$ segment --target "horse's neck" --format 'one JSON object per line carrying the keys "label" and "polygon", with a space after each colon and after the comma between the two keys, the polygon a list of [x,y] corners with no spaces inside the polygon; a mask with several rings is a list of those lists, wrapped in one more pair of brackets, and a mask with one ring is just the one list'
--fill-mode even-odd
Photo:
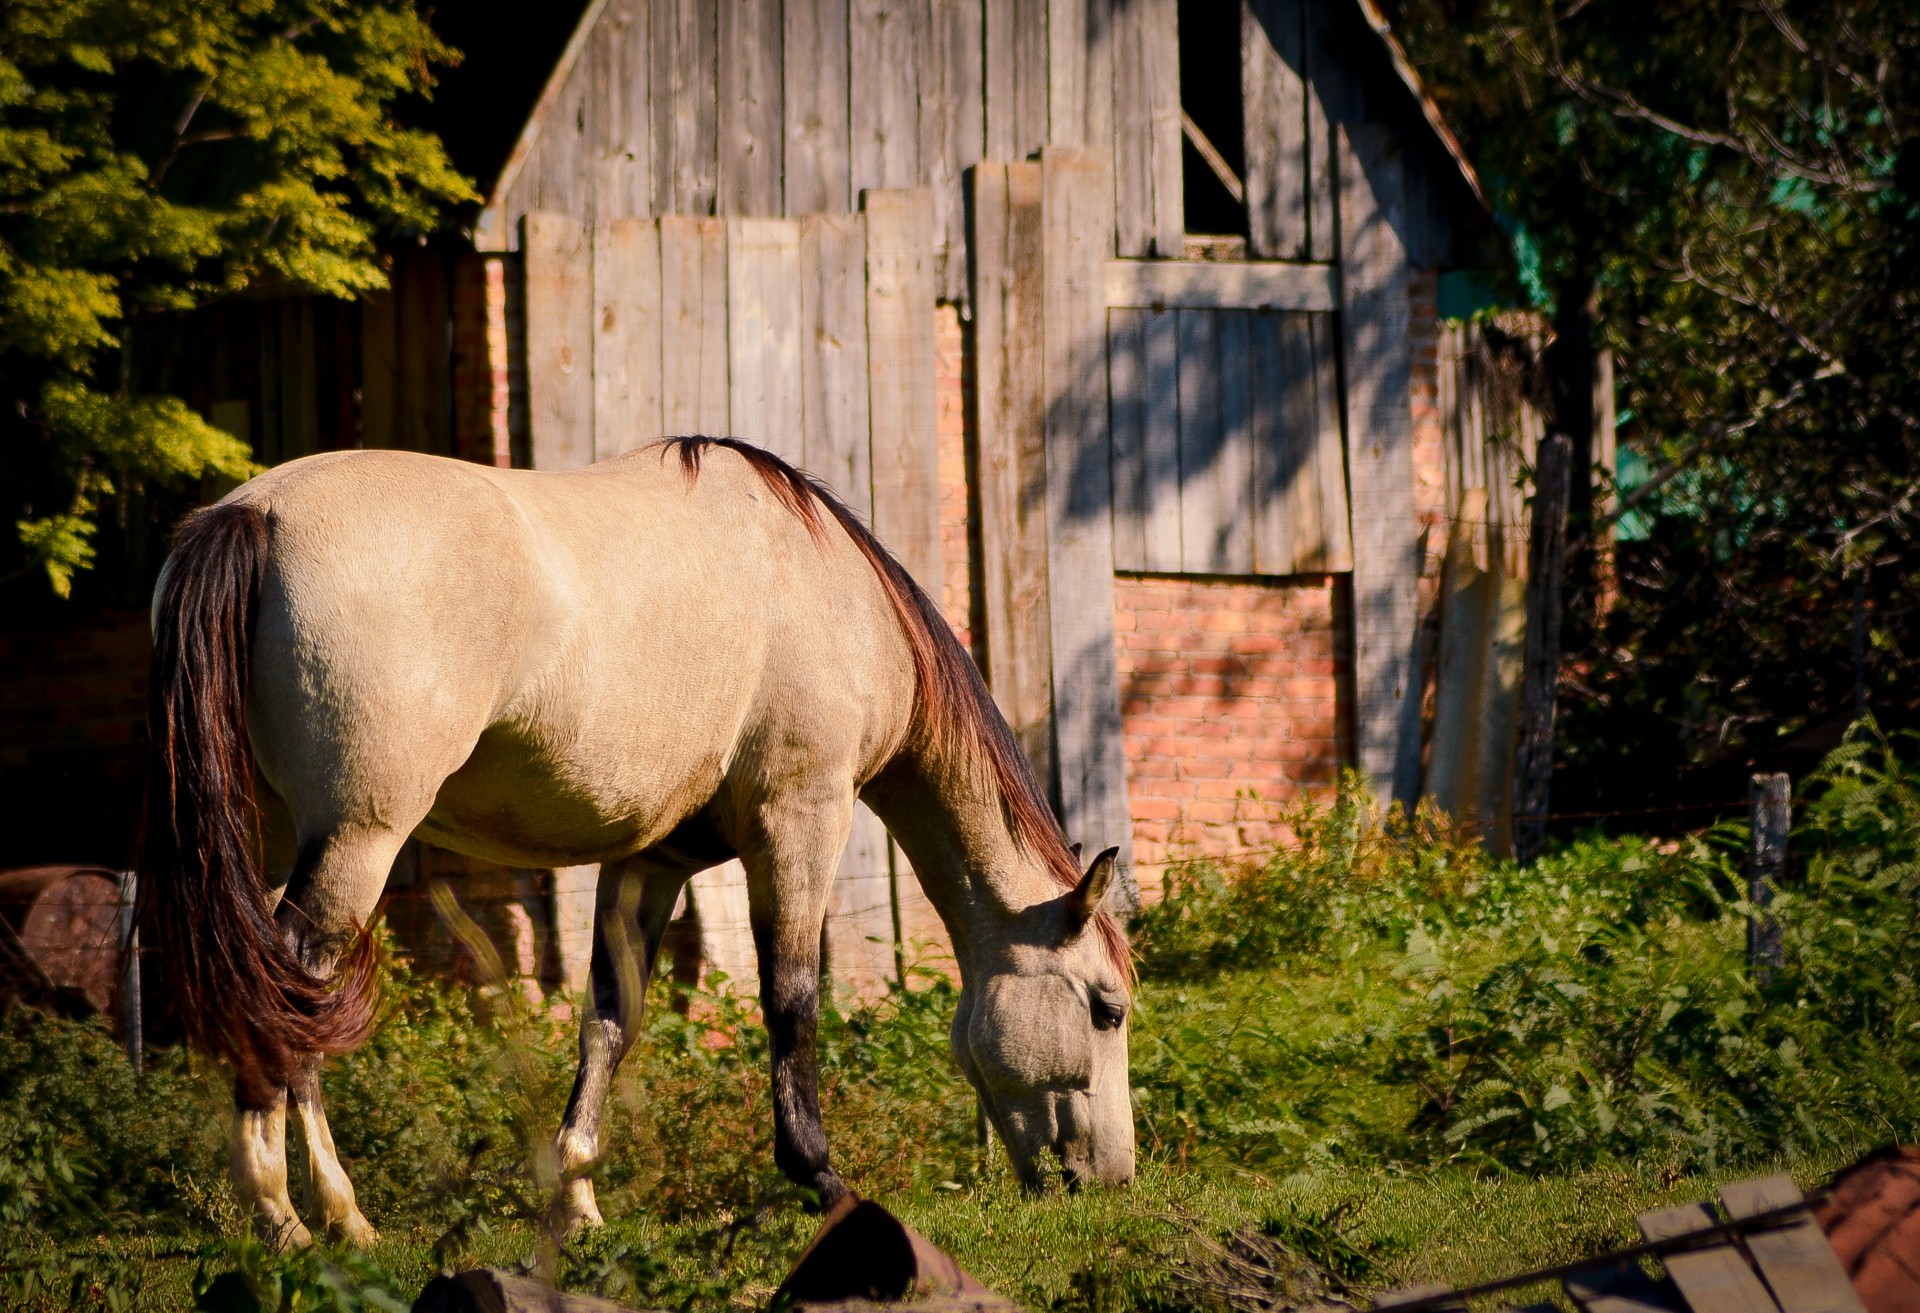
{"label": "horse's neck", "polygon": [[1061,892],[1009,832],[1000,795],[983,763],[958,748],[937,749],[922,746],[905,748],[862,793],[899,844],[927,896],[949,931],[963,974],[976,950],[1010,920],[1010,914]]}

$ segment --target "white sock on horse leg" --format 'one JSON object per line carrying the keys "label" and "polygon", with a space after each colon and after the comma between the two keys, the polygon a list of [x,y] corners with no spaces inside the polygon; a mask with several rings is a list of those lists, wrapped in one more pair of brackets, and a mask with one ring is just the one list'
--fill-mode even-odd
{"label": "white sock on horse leg", "polygon": [[311,1245],[311,1236],[294,1209],[289,1196],[285,1148],[286,1098],[283,1091],[272,1107],[262,1110],[240,1110],[235,1113],[230,1132],[230,1172],[239,1205],[263,1241],[280,1250]]}

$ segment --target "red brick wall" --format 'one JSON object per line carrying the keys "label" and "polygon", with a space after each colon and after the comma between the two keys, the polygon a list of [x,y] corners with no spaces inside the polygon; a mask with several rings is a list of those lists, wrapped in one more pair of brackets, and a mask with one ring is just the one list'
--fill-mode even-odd
{"label": "red brick wall", "polygon": [[1168,860],[1200,855],[1226,858],[1251,854],[1283,838],[1275,805],[1330,790],[1337,780],[1351,695],[1346,584],[1332,575],[1280,581],[1124,575],[1116,579],[1116,635],[1135,852],[1143,888],[1154,889]]}
{"label": "red brick wall", "polygon": [[513,463],[509,426],[510,390],[507,259],[499,255],[474,253],[462,256],[454,263],[451,303],[454,454],[464,459],[507,468]]}

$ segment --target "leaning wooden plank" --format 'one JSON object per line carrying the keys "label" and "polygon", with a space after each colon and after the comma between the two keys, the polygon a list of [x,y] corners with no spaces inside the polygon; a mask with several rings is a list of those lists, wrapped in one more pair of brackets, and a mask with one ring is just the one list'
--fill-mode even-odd
{"label": "leaning wooden plank", "polygon": [[[1746,1259],[1734,1245],[1722,1239],[1702,1247],[1663,1254],[1662,1261],[1694,1313],[1772,1313],[1780,1308]],[[1667,1240],[1717,1225],[1719,1220],[1708,1204],[1694,1204],[1640,1213],[1635,1220],[1644,1238],[1654,1241]]]}
{"label": "leaning wooden plank", "polygon": [[593,245],[594,403],[595,459],[600,459],[631,450],[663,435],[661,408],[660,259],[657,224],[646,219],[620,218],[596,226]]}
{"label": "leaning wooden plank", "polygon": [[590,464],[594,457],[592,353],[592,271],[588,229],[575,217],[535,212],[525,217],[522,241],[525,281],[528,399],[532,463],[536,469],[563,469]]}
{"label": "leaning wooden plank", "polygon": [[937,289],[941,299],[958,303],[968,299],[962,171],[983,157],[984,136],[982,60],[982,0],[929,0],[925,71],[920,94],[920,169],[933,194]]}
{"label": "leaning wooden plank", "polygon": [[1047,565],[1045,403],[1041,353],[1043,294],[1042,283],[1041,166],[1030,163],[976,165],[971,191],[970,244],[973,253],[981,568],[987,679],[995,698],[1042,780],[1051,780],[1051,659]]}
{"label": "leaning wooden plank", "polygon": [[854,199],[850,186],[848,120],[848,0],[787,0],[784,10],[784,169],[785,213],[791,216],[851,210]]}
{"label": "leaning wooden plank", "polygon": [[1055,764],[1062,818],[1070,834],[1095,850],[1117,844],[1122,854],[1119,906],[1138,905],[1131,859],[1131,827],[1122,743],[1113,620],[1112,537],[1102,268],[1112,233],[1112,193],[1105,152],[1049,149],[1043,152],[1043,269],[1049,592],[1053,667]]}
{"label": "leaning wooden plank", "polygon": [[725,226],[723,221],[664,214],[658,221],[661,259],[662,422],[666,435],[704,434],[717,437],[729,433],[727,355]]}
{"label": "leaning wooden plank", "polygon": [[802,282],[803,467],[827,482],[864,520],[872,521],[872,497],[865,275],[866,219],[858,214],[815,214],[799,220]]}
{"label": "leaning wooden plank", "polygon": [[717,166],[717,8],[707,0],[654,0],[651,5],[650,84],[653,108],[653,210],[659,214],[705,215],[711,212],[715,198]]}
{"label": "leaning wooden plank", "polygon": [[1355,728],[1358,765],[1379,795],[1411,804],[1419,792],[1420,700],[1414,647],[1417,636],[1420,557],[1414,496],[1407,256],[1398,235],[1402,200],[1396,147],[1384,128],[1337,129],[1339,143],[1344,353],[1347,393],[1348,463],[1353,541]]}
{"label": "leaning wooden plank", "polygon": [[874,530],[931,596],[939,597],[943,585],[933,340],[935,295],[932,262],[932,201],[928,190],[866,192],[868,368],[871,417]]}
{"label": "leaning wooden plank", "polygon": [[[1785,1313],[1864,1313],[1864,1306],[1819,1225],[1804,1211],[1786,1223],[1744,1233],[1742,1238],[1771,1291]],[[1728,1184],[1718,1194],[1728,1217],[1735,1221],[1799,1204],[1804,1198],[1789,1175],[1780,1174],[1758,1179]]]}
{"label": "leaning wooden plank", "polygon": [[852,183],[854,194],[872,188],[913,188],[921,183],[919,108],[925,34],[922,21],[924,5],[907,0],[850,0],[850,128]]}
{"label": "leaning wooden plank", "polygon": [[718,213],[731,216],[774,217],[783,214],[783,108],[783,11],[781,0],[731,0],[718,6],[718,140],[719,144]]}
{"label": "leaning wooden plank", "polygon": [[1135,0],[1112,3],[1113,119],[1112,135],[1116,174],[1116,251],[1120,256],[1177,259],[1183,254],[1184,206],[1182,191],[1177,16],[1177,0]]}
{"label": "leaning wooden plank", "polygon": [[1107,262],[1105,273],[1106,300],[1109,306],[1288,311],[1332,311],[1339,305],[1333,265],[1271,262],[1148,261],[1128,259]]}
{"label": "leaning wooden plank", "polygon": [[889,839],[884,826],[864,804],[856,803],[848,840],[830,890],[826,934],[830,973],[836,991],[845,990],[860,1002],[869,1004],[886,996],[894,972],[894,896]]}
{"label": "leaning wooden plank", "polygon": [[1241,19],[1245,162],[1244,180],[1250,252],[1261,257],[1292,260],[1309,258],[1307,202],[1306,86],[1301,75],[1303,29],[1302,0],[1241,0]]}
{"label": "leaning wooden plank", "polygon": [[730,432],[795,463],[801,462],[803,397],[801,350],[802,300],[799,222],[785,219],[735,219],[728,223],[728,356]]}

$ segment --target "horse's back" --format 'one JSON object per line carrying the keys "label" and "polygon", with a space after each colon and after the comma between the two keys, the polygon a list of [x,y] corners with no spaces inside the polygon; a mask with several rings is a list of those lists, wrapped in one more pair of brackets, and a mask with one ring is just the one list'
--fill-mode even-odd
{"label": "horse's back", "polygon": [[572,472],[503,471],[404,452],[335,453],[282,466],[235,494],[267,509],[272,527],[271,565],[256,634],[254,728],[268,781],[329,814],[373,806],[400,815],[424,792],[434,803],[423,834],[485,855],[528,862],[591,860],[640,847],[711,798],[746,746],[765,740],[810,744],[854,771],[900,728],[899,639],[872,571],[837,530],[819,542],[740,459],[708,459],[696,480],[658,451]]}

